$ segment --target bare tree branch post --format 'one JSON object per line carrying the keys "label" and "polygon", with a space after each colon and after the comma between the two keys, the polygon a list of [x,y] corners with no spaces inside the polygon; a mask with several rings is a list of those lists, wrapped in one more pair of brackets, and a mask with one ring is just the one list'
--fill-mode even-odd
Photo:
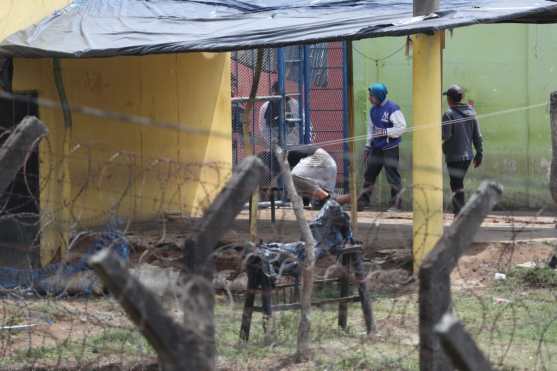
{"label": "bare tree branch post", "polygon": [[33,147],[37,144],[38,140],[48,132],[46,126],[34,116],[27,116],[17,125],[0,149],[0,172],[2,176],[0,179],[0,195],[2,195],[14,179],[19,171],[24,165],[29,154],[33,151]]}
{"label": "bare tree branch post", "polygon": [[[256,156],[250,156],[240,163],[229,181],[210,206],[196,228],[196,236],[185,241],[184,248],[184,268],[182,278],[184,289],[184,326],[195,328],[206,336],[205,347],[202,351],[214,362],[216,355],[214,323],[214,290],[212,284],[214,269],[214,262],[212,255],[217,243],[228,229],[251,195],[258,187],[266,171],[264,164]],[[198,313],[204,313],[205,318],[199,318]],[[213,362],[211,369],[215,367]]]}
{"label": "bare tree branch post", "polygon": [[553,201],[557,204],[557,91],[555,91],[550,94],[550,124],[552,143],[552,158],[550,172],[550,191]]}
{"label": "bare tree branch post", "polygon": [[315,261],[315,241],[304,215],[303,202],[301,198],[297,193],[295,188],[286,157],[280,147],[275,146],[274,151],[280,165],[283,178],[290,199],[292,203],[297,222],[302,234],[302,238],[305,243],[305,255],[302,273],[302,291],[300,300],[301,304],[301,315],[298,332],[297,343],[297,358],[299,361],[311,358],[310,349],[310,331],[311,323],[310,319],[312,294],[313,288],[313,272]]}
{"label": "bare tree branch post", "polygon": [[157,352],[163,370],[214,370],[216,357],[214,327],[214,289],[212,285],[214,266],[212,255],[218,241],[227,230],[253,191],[259,184],[266,170],[262,162],[252,155],[241,162],[226,185],[211,205],[197,227],[195,237],[184,242],[184,268],[181,276],[183,313],[183,324],[178,324],[163,310],[153,294],[129,274],[120,261],[111,253],[110,249],[105,249],[91,258],[90,263],[122,306],[130,318]]}
{"label": "bare tree branch post", "polygon": [[[89,262],[90,266],[96,271],[112,294],[118,300],[130,319],[139,329],[157,353],[162,370],[167,371],[194,370],[210,370],[212,362],[203,352],[203,347],[205,340],[200,334],[184,327],[174,321],[165,311],[154,294],[143,286],[138,280],[129,273],[115,253],[108,248],[102,250],[91,258]],[[196,313],[197,316],[204,316],[204,313]]]}
{"label": "bare tree branch post", "polygon": [[443,315],[442,319],[435,327],[435,333],[439,336],[441,343],[443,349],[452,361],[455,368],[462,371],[489,371],[493,370],[489,362],[481,351],[477,346],[474,340],[464,328],[463,324],[455,317],[453,313],[449,311]]}
{"label": "bare tree branch post", "polygon": [[[255,146],[250,139],[250,129],[249,121],[255,106],[256,100],[257,90],[259,86],[265,50],[260,48],[256,53],[256,61],[254,73],[248,101],[245,107],[242,118],[243,128],[243,135],[244,153],[250,153],[255,156]],[[250,198],[249,224],[250,232],[250,239],[255,242],[257,235],[257,216],[259,195],[257,189],[253,193]],[[252,135],[251,138],[255,138],[255,135]],[[249,151],[250,146],[253,148]]]}
{"label": "bare tree branch post", "polygon": [[441,348],[438,335],[434,332],[434,328],[441,320],[442,316],[450,310],[452,303],[450,285],[450,275],[464,251],[472,242],[484,219],[488,213],[500,199],[502,194],[502,188],[499,184],[492,182],[483,182],[464,207],[459,216],[444,234],[430,253],[426,256],[419,270],[420,285],[419,290],[420,348],[420,370],[425,371],[434,371],[451,369],[451,364]]}

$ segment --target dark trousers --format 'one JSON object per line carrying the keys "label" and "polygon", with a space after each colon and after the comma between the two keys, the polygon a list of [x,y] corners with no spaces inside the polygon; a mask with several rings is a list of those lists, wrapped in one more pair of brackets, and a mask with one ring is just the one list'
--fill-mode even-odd
{"label": "dark trousers", "polygon": [[453,193],[452,198],[452,204],[453,212],[456,216],[460,211],[465,203],[464,182],[464,178],[471,163],[470,159],[465,161],[455,161],[447,162],[447,166],[448,172],[450,179],[450,186]]}
{"label": "dark trousers", "polygon": [[360,197],[359,202],[364,205],[369,205],[372,190],[378,176],[383,168],[385,169],[386,176],[391,188],[391,205],[400,208],[401,204],[400,193],[402,186],[401,177],[399,171],[399,146],[393,148],[384,150],[378,149],[372,149],[368,155],[366,162],[366,170],[364,174],[364,190]]}

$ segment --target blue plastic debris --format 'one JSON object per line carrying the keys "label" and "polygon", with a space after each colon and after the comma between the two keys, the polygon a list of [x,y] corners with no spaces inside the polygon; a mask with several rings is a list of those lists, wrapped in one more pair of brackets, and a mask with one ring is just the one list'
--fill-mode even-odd
{"label": "blue plastic debris", "polygon": [[98,284],[93,275],[89,276],[84,279],[80,279],[82,274],[90,272],[92,275],[93,272],[87,263],[90,257],[102,249],[107,248],[113,249],[125,262],[129,257],[129,243],[123,234],[110,226],[106,232],[94,233],[83,233],[76,237],[76,239],[81,237],[85,234],[94,236],[94,239],[84,254],[77,259],[67,262],[54,263],[38,269],[19,269],[4,267],[0,267],[0,288],[6,290],[18,289],[31,290],[36,292],[56,295],[62,293],[66,290],[66,283],[73,279],[72,290],[87,294],[92,294],[94,286]]}
{"label": "blue plastic debris", "polygon": [[[353,240],[349,214],[343,210],[342,206],[333,200],[329,200],[322,208],[314,220],[309,223],[310,229],[316,242],[315,251],[316,261],[329,254],[338,255],[348,242],[353,242]],[[277,278],[283,275],[289,275],[294,276],[298,275],[300,264],[305,259],[305,243],[302,241],[287,243],[279,243],[275,242],[267,243],[260,243],[253,254],[248,260],[247,264],[259,264],[261,261],[261,269],[265,275],[275,282]]]}

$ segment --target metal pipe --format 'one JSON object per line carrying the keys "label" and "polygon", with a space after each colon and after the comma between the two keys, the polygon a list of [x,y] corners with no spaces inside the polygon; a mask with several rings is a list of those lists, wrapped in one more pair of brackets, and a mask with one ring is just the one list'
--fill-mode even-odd
{"label": "metal pipe", "polygon": [[[257,96],[253,99],[256,101],[281,100],[283,96],[281,95],[269,95],[267,96]],[[231,98],[232,103],[233,102],[243,102],[248,101],[252,98],[248,97],[235,97]],[[293,96],[299,96],[302,94],[298,93],[289,93],[284,95],[290,97]]]}
{"label": "metal pipe", "polygon": [[440,0],[414,0],[413,3],[413,15],[415,16],[428,15],[438,10],[439,8]]}
{"label": "metal pipe", "polygon": [[282,148],[287,148],[287,135],[285,121],[287,107],[286,106],[288,103],[285,96],[285,63],[284,48],[278,48],[277,51],[278,76],[279,88],[279,92],[281,99],[280,103],[279,118],[279,143]]}
{"label": "metal pipe", "polygon": [[311,102],[310,98],[311,84],[311,70],[310,59],[309,46],[305,45],[303,47],[303,62],[304,74],[303,95],[303,99],[304,113],[303,117],[305,126],[304,135],[304,143],[308,144],[312,141],[311,134]]}
{"label": "metal pipe", "polygon": [[[345,113],[346,119],[345,131],[347,131],[347,137],[355,137],[355,125],[353,85],[353,64],[352,41],[346,41],[344,44],[344,64],[346,67],[344,78],[346,95],[345,99],[346,105],[346,109]],[[356,236],[358,225],[357,202],[356,169],[355,162],[357,158],[355,154],[355,144],[353,140],[348,144],[349,158],[345,158],[345,168],[344,173],[349,175],[349,180],[345,190],[350,192],[351,198],[351,215],[352,231]],[[345,144],[345,154],[346,152],[346,141]]]}

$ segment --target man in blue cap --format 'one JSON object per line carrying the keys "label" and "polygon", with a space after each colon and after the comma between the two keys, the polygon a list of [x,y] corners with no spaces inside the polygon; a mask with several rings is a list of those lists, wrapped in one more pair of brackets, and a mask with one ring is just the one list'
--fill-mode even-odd
{"label": "man in blue cap", "polygon": [[362,210],[370,205],[370,199],[376,179],[383,168],[385,168],[386,176],[391,188],[391,198],[389,211],[399,211],[401,207],[401,200],[400,193],[402,189],[401,177],[399,171],[399,147],[402,135],[406,128],[406,121],[398,105],[387,99],[388,89],[383,83],[375,83],[368,86],[369,100],[372,105],[368,115],[368,141],[365,152],[366,170],[364,176],[364,188],[358,200],[358,210]]}

